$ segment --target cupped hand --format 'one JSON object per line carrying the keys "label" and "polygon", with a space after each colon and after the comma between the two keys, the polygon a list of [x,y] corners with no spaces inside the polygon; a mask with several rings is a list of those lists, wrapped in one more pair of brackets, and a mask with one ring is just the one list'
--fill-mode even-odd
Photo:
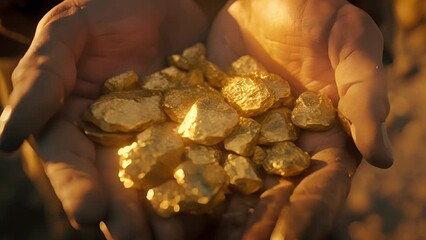
{"label": "cupped hand", "polygon": [[[302,132],[297,144],[312,156],[313,162],[309,170],[301,176],[290,178],[267,177],[265,191],[260,195],[260,200],[235,197],[228,208],[228,213],[224,215],[220,236],[231,238],[260,239],[317,239],[325,236],[332,226],[334,216],[344,202],[350,189],[351,179],[362,157],[375,166],[386,169],[392,165],[393,159],[384,124],[389,109],[386,84],[382,62],[382,53],[383,45],[381,33],[373,21],[366,13],[343,0],[234,0],[229,2],[218,16],[210,33],[208,47],[210,59],[225,68],[241,55],[251,55],[265,65],[269,71],[280,75],[290,83],[295,96],[306,90],[321,92],[328,95],[338,109],[349,121],[352,138],[347,135],[339,124],[327,132]],[[230,235],[230,226],[240,230]]]}
{"label": "cupped hand", "polygon": [[15,70],[12,77],[14,88],[9,102],[0,119],[0,150],[5,151],[13,151],[31,134],[35,134],[36,142],[35,147],[43,162],[46,173],[72,224],[78,228],[90,227],[105,221],[109,231],[103,231],[115,239],[136,239],[149,237],[148,225],[135,192],[124,190],[117,176],[118,162],[116,158],[116,150],[97,146],[85,137],[80,128],[81,115],[92,101],[99,96],[103,82],[109,77],[131,69],[142,75],[158,70],[165,64],[166,56],[180,51],[184,48],[203,39],[207,30],[207,22],[202,12],[192,1],[186,0],[179,1],[169,0],[152,1],[148,0],[66,0],[50,11],[39,23],[31,46]]}

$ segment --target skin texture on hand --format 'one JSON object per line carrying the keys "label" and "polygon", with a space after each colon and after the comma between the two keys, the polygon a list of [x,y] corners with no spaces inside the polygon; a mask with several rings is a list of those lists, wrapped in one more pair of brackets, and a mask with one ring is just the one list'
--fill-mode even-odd
{"label": "skin texture on hand", "polygon": [[[125,190],[117,178],[117,161],[113,156],[117,150],[97,146],[86,138],[79,127],[80,115],[100,93],[103,82],[109,77],[130,69],[136,70],[141,76],[159,69],[165,64],[165,57],[201,40],[207,31],[207,23],[203,14],[191,0],[157,0],[69,0],[63,2],[46,15],[39,24],[34,41],[14,72],[14,88],[9,104],[11,112],[0,117],[0,146],[2,150],[14,150],[30,134],[36,134],[38,151],[43,161],[46,172],[71,221],[76,228],[90,227],[103,220],[108,228],[108,235],[116,239],[150,239],[151,232],[159,239],[181,239],[196,238],[202,232],[207,220],[197,216],[180,216],[164,219],[144,210],[136,193],[131,190]],[[247,53],[260,61],[272,72],[279,74],[290,82],[295,95],[307,90],[318,91],[327,94],[338,108],[351,122],[352,141],[338,125],[324,133],[303,132],[297,144],[312,156],[313,163],[309,170],[301,176],[283,179],[272,176],[267,176],[265,190],[260,196],[243,197],[236,195],[232,197],[217,229],[205,229],[211,238],[252,239],[316,239],[324,236],[330,228],[335,214],[344,202],[349,191],[351,178],[361,158],[357,147],[365,159],[378,167],[389,167],[393,161],[382,131],[382,126],[388,111],[387,92],[381,61],[382,41],[380,33],[373,21],[363,12],[342,0],[241,0],[228,2],[216,19],[208,39],[209,59],[226,69],[232,61]]]}
{"label": "skin texture on hand", "polygon": [[[211,30],[208,45],[210,59],[225,68],[239,56],[249,54],[266,66],[269,71],[279,74],[289,82],[295,96],[307,90],[325,93],[330,97],[337,108],[350,122],[350,127],[353,140],[346,135],[340,125],[326,132],[302,132],[300,139],[295,143],[312,156],[313,163],[309,170],[301,176],[283,179],[268,176],[266,188],[260,197],[260,201],[249,202],[245,199],[234,197],[223,220],[223,227],[219,231],[219,235],[231,238],[260,239],[322,239],[331,228],[334,217],[344,202],[349,192],[351,179],[362,156],[374,166],[385,168],[392,166],[393,158],[384,127],[384,122],[389,110],[385,77],[382,64],[383,41],[380,31],[373,21],[366,13],[343,0],[235,0],[229,2],[219,15]],[[240,231],[231,235],[225,232],[229,225],[236,225]]]}

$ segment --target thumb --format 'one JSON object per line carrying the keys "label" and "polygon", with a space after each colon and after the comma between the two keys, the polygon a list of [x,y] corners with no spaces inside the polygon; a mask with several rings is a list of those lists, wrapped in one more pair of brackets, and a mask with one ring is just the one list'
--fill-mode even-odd
{"label": "thumb", "polygon": [[33,42],[27,52],[19,63],[13,74],[12,79],[14,87],[7,104],[0,118],[0,150],[6,152],[16,150],[30,134],[38,132],[57,111],[62,104],[65,98],[71,91],[74,85],[76,77],[76,60],[83,48],[85,39],[84,22],[80,14],[79,8],[71,5],[69,1],[65,1],[50,11],[40,22],[37,28]]}

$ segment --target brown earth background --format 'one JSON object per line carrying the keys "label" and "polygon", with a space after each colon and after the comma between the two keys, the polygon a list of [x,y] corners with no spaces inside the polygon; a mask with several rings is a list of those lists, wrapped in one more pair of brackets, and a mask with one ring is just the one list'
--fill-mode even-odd
{"label": "brown earth background", "polygon": [[[426,64],[426,0],[358,0],[352,2],[367,11],[380,27],[385,38],[384,60],[389,80],[389,96],[391,104],[391,111],[387,123],[390,138],[394,149],[395,163],[393,167],[387,170],[376,169],[362,162],[352,182],[352,189],[345,205],[336,220],[335,226],[329,238],[336,240],[350,239],[359,240],[380,240],[384,239],[415,240],[426,239]],[[40,167],[36,164],[31,164],[20,161],[22,157],[19,155],[0,160],[0,240],[17,239],[102,239],[100,232],[77,232],[70,227],[50,188],[43,184],[44,177],[33,174]],[[1,24],[0,31],[0,97],[10,86],[7,82],[13,68],[26,49],[28,43],[33,36],[36,24],[43,14],[59,0],[0,0],[0,14]],[[33,154],[27,150],[25,154]]]}

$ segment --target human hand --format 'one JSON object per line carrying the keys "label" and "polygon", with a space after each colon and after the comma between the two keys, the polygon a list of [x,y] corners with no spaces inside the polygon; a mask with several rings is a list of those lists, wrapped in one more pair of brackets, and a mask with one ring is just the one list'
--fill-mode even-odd
{"label": "human hand", "polygon": [[160,69],[165,63],[166,56],[178,52],[201,39],[207,28],[207,24],[203,14],[192,1],[186,0],[181,1],[167,0],[154,1],[142,0],[84,0],[76,1],[66,0],[49,12],[39,24],[32,44],[14,72],[13,77],[14,90],[0,120],[0,149],[4,151],[13,151],[31,134],[35,134],[36,142],[35,147],[41,158],[47,175],[71,222],[77,228],[91,227],[104,220],[112,237],[119,239],[148,238],[150,233],[143,210],[135,192],[124,189],[118,179],[118,162],[116,158],[116,150],[96,145],[86,138],[79,127],[81,116],[94,99],[98,98],[103,83],[107,78],[133,68],[140,75]]}
{"label": "human hand", "polygon": [[[367,14],[343,0],[231,0],[218,16],[210,33],[208,47],[210,60],[225,68],[239,56],[247,54],[257,59],[267,67],[269,71],[280,75],[289,82],[296,96],[306,90],[321,92],[329,96],[337,108],[350,122],[351,140],[339,125],[326,132],[302,132],[297,144],[312,156],[313,162],[309,170],[301,176],[283,179],[269,176],[266,180],[265,192],[260,196],[260,200],[238,197],[233,198],[224,217],[220,236],[249,239],[317,239],[323,237],[331,228],[334,216],[344,202],[350,189],[351,179],[362,157],[375,166],[386,169],[392,165],[393,159],[384,124],[389,108],[386,85],[382,61],[383,40],[379,29]],[[229,230],[230,224],[239,230],[230,235]],[[253,214],[248,214],[248,208],[254,208]]]}

